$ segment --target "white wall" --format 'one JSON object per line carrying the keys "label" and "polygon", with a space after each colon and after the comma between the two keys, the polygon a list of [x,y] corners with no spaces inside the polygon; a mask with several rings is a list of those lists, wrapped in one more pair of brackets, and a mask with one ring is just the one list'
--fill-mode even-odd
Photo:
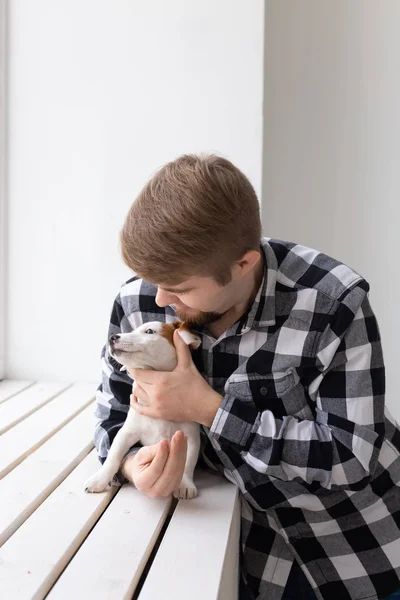
{"label": "white wall", "polygon": [[400,386],[398,365],[400,330],[399,300],[400,296],[399,238],[400,206],[400,2],[395,0],[303,0],[288,3],[281,0],[266,0],[263,198],[263,220],[265,234],[311,246],[339,258],[360,272],[371,284],[370,299],[380,324],[387,368],[388,404],[396,416],[400,418]]}
{"label": "white wall", "polygon": [[6,132],[6,65],[7,61],[6,54],[6,5],[5,0],[0,0],[0,380],[5,376],[5,352],[6,296],[6,251],[7,253],[6,236],[6,151],[7,147]]}
{"label": "white wall", "polygon": [[[400,335],[400,318],[397,306],[400,289],[397,243],[400,214],[400,7],[398,0],[322,0],[267,0],[265,26],[265,80],[263,74],[263,0],[207,0],[202,2],[118,0],[57,0],[13,0],[10,4],[9,35],[9,104],[10,108],[8,229],[10,238],[8,258],[7,377],[96,381],[99,376],[99,354],[105,339],[111,304],[121,282],[131,275],[118,254],[118,233],[131,202],[154,169],[183,152],[217,150],[240,166],[260,192],[263,165],[263,217],[265,234],[306,244],[336,256],[363,274],[371,282],[371,300],[380,323],[387,367],[389,405],[400,419],[400,401],[397,389],[397,339]],[[262,136],[263,78],[264,88],[264,140]]]}
{"label": "white wall", "polygon": [[100,350],[105,341],[112,302],[122,282],[131,276],[119,255],[118,234],[129,206],[147,179],[160,166],[183,152],[217,151],[233,161],[249,176],[259,193],[261,186],[263,65],[263,0],[203,0],[195,3],[182,0],[113,0],[35,0],[13,0],[10,4],[10,65],[9,232],[10,236],[8,293],[7,374],[10,378],[96,381],[100,377]]}

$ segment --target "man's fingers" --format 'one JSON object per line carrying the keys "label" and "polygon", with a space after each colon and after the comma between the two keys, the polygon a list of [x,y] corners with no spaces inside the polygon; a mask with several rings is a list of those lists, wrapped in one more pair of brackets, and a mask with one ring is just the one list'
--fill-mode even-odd
{"label": "man's fingers", "polygon": [[[138,451],[137,456],[137,464],[140,466],[152,462],[156,455],[159,449],[162,445],[161,442],[153,445],[144,446]],[[164,445],[168,446],[168,442],[166,445],[164,441]]]}
{"label": "man's fingers", "polygon": [[187,449],[187,439],[182,431],[179,431],[174,434],[170,444],[166,440],[154,445],[142,447],[137,455],[137,469],[134,482],[137,488],[140,491],[152,497],[169,496],[180,483],[183,475],[186,461]]}
{"label": "man's fingers", "polygon": [[142,449],[148,448],[149,452],[140,457],[140,463],[144,470],[139,474],[138,482],[140,489],[146,493],[148,493],[152,487],[157,481],[163,472],[169,453],[169,445],[168,440],[164,440],[156,445],[145,447]]}
{"label": "man's fingers", "polygon": [[132,397],[135,397],[145,404],[149,405],[149,397],[147,393],[139,384],[135,383],[132,389],[131,400],[131,404],[135,403],[134,402]]}
{"label": "man's fingers", "polygon": [[183,475],[186,461],[187,449],[187,441],[183,432],[179,431],[172,438],[168,457],[162,473],[152,488],[152,493],[159,495],[168,495],[172,493],[175,488],[179,485]]}
{"label": "man's fingers", "polygon": [[136,381],[132,387],[132,395],[138,397],[139,391],[143,389],[141,387]]}
{"label": "man's fingers", "polygon": [[154,384],[158,380],[160,376],[160,372],[154,370],[150,370],[142,369],[136,368],[138,369],[131,369],[130,372],[135,380],[137,380],[141,383]]}

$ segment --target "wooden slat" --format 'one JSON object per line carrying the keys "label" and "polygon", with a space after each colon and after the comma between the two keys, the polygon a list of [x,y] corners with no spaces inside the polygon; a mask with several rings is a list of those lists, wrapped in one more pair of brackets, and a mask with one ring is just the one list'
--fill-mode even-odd
{"label": "wooden slat", "polygon": [[240,495],[238,492],[233,511],[231,525],[229,533],[225,557],[223,566],[218,594],[218,600],[238,600],[239,569],[239,553],[240,541],[241,519],[241,502]]}
{"label": "wooden slat", "polygon": [[[51,588],[48,598],[97,598],[114,598],[121,600],[125,597],[125,588],[131,587],[137,571],[141,571],[156,531],[160,528],[168,511],[169,499],[158,499],[153,501],[141,494],[132,486],[124,486],[119,492],[117,487],[100,494],[88,494],[83,491],[83,483],[98,467],[97,455],[94,450],[63,482],[0,549],[0,576],[2,597],[15,600],[42,599]],[[75,557],[52,589],[53,584],[80,546],[78,561]],[[102,514],[96,526],[92,528]],[[78,573],[74,572],[78,565]]]}
{"label": "wooden slat", "polygon": [[221,477],[206,472],[196,471],[195,480],[200,492],[196,499],[180,501],[174,513],[140,594],[140,600],[153,600],[160,597],[178,600],[187,600],[188,595],[193,600],[236,600],[238,592],[238,576],[240,517],[240,504],[238,488]]}
{"label": "wooden slat", "polygon": [[81,461],[93,448],[94,410],[94,403],[92,403],[47,441],[0,481],[0,547]]}
{"label": "wooden slat", "polygon": [[0,405],[0,435],[53,399],[72,384],[68,383],[53,382],[39,382],[16,394],[6,402]]}
{"label": "wooden slat", "polygon": [[84,383],[77,383],[63,392],[54,400],[41,408],[0,437],[0,479],[13,469],[26,457],[53,435],[93,400],[96,388],[96,384]]}
{"label": "wooden slat", "polygon": [[0,404],[29,386],[33,385],[32,381],[8,380],[6,379],[1,381],[0,382]]}
{"label": "wooden slat", "polygon": [[[0,549],[0,580],[1,597],[17,600],[27,600],[43,598],[57,577],[107,506],[118,489],[114,487],[103,494],[88,494],[83,491],[83,483],[98,466],[96,451],[92,451],[77,467]],[[85,597],[77,594],[80,584],[76,582],[75,597]]]}
{"label": "wooden slat", "polygon": [[[139,492],[132,485],[125,485],[119,492],[51,590],[45,600],[68,600],[75,595],[78,588],[80,598],[103,600],[130,600],[169,512],[172,497],[151,499]],[[155,598],[167,598],[161,588]]]}
{"label": "wooden slat", "polygon": [[[100,466],[96,452],[86,453],[93,447],[94,399],[96,384],[76,384],[7,431],[0,439],[0,474],[7,474],[0,482],[0,549],[0,597],[24,600],[85,598],[130,600],[167,516],[172,499],[150,499],[129,485],[100,494],[86,494],[83,490],[84,481]],[[196,499],[179,502],[140,594],[140,600],[150,600],[161,597],[187,600],[188,589],[192,600],[237,600],[240,521],[240,502],[237,488],[221,477],[198,470],[195,475],[200,494]]]}

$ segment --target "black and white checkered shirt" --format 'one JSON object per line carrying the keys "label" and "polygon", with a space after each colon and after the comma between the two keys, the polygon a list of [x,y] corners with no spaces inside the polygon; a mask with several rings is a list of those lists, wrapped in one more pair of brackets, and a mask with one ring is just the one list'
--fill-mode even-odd
{"label": "black and white checkered shirt", "polygon": [[[358,273],[330,257],[304,246],[263,237],[261,243],[265,267],[264,278],[254,302],[244,316],[216,340],[205,328],[198,330],[202,337],[202,348],[193,352],[193,359],[204,379],[224,397],[210,429],[201,425],[201,463],[221,474],[240,488],[242,506],[241,561],[243,575],[255,598],[277,600],[281,598],[294,558],[298,561],[318,597],[327,600],[371,600],[388,595],[400,587],[400,431],[385,407],[385,377],[379,329],[368,299],[369,285]],[[102,382],[97,391],[95,442],[100,460],[104,461],[111,443],[124,421],[129,408],[132,380],[126,372],[121,372],[104,345],[102,353]],[[113,306],[108,335],[130,331],[144,322],[156,320],[170,322],[177,318],[172,307],[160,308],[155,303],[156,287],[134,276],[122,286]]]}

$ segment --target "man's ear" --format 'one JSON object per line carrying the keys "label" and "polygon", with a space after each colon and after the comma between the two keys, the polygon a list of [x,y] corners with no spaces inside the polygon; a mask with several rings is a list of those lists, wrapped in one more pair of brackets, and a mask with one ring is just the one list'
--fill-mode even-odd
{"label": "man's ear", "polygon": [[262,259],[260,251],[253,250],[249,250],[238,260],[234,263],[232,268],[234,276],[242,276],[248,273],[252,269],[253,269],[258,262]]}
{"label": "man's ear", "polygon": [[200,336],[191,331],[188,325],[184,322],[175,322],[174,324],[176,329],[177,329],[180,336],[183,340],[190,348],[195,349],[199,348],[201,344],[201,340]]}

